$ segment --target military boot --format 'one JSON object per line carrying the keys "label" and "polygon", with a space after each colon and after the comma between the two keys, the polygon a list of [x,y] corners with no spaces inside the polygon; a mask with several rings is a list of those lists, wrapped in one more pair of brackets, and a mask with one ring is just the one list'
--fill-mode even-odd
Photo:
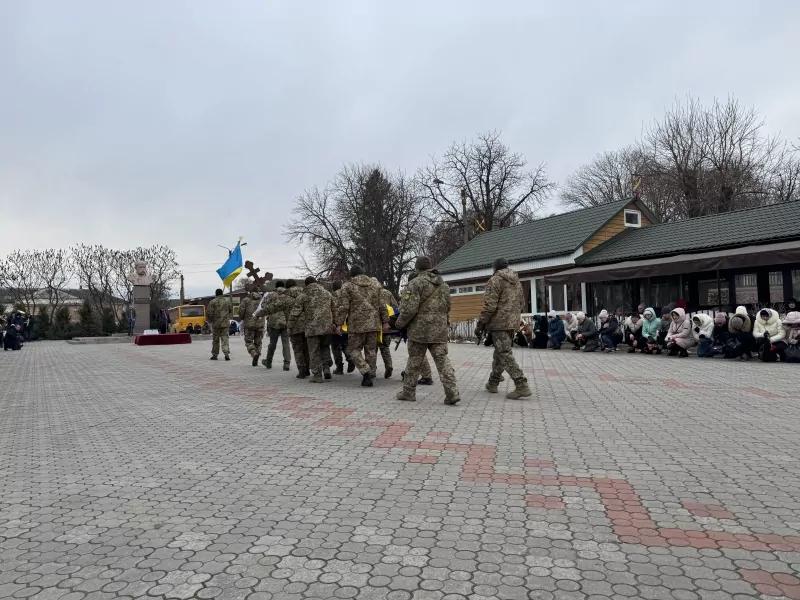
{"label": "military boot", "polygon": [[396,395],[396,400],[412,402],[416,401],[415,393],[412,391],[408,391],[404,389]]}
{"label": "military boot", "polygon": [[352,373],[355,369],[355,363],[351,361],[348,361],[347,372],[348,373]]}
{"label": "military boot", "polygon": [[430,377],[423,377],[418,380],[417,384],[420,385],[433,385],[433,379]]}
{"label": "military boot", "polygon": [[266,358],[265,359],[261,361],[261,364],[268,369],[271,369],[272,367],[272,361]]}
{"label": "military boot", "polygon": [[300,368],[296,377],[296,378],[301,379],[305,379],[307,376],[305,369]]}
{"label": "military boot", "polygon": [[210,360],[218,360],[218,359],[217,355],[212,355],[210,358]]}
{"label": "military boot", "polygon": [[343,363],[342,365],[341,363],[336,365],[336,368],[333,373],[337,375],[342,375],[344,374]]}
{"label": "military boot", "polygon": [[373,387],[373,383],[371,373],[367,373],[362,376],[362,380],[361,385],[363,387]]}
{"label": "military boot", "polygon": [[324,381],[323,377],[321,373],[314,373],[309,380],[310,383],[323,383]]}
{"label": "military boot", "polygon": [[498,393],[498,389],[499,381],[493,380],[494,379],[489,379],[489,380],[486,384],[485,388],[488,392],[493,393]]}
{"label": "military boot", "polygon": [[230,361],[230,357],[227,353],[224,357],[225,362],[226,361]]}
{"label": "military boot", "polygon": [[330,369],[326,366],[323,370],[323,376],[325,380],[329,380],[332,379],[332,375]]}
{"label": "military boot", "polygon": [[456,396],[446,396],[444,402],[445,405],[451,405],[449,406],[456,405],[461,400],[459,396],[455,395]]}
{"label": "military boot", "polygon": [[258,365],[258,360],[260,356],[259,354],[254,354],[252,359],[252,363],[251,363],[253,367],[257,367]]}
{"label": "military boot", "polygon": [[519,399],[524,397],[528,397],[532,395],[532,393],[528,385],[527,378],[522,377],[514,381],[515,385],[515,389],[512,391],[506,394],[506,398],[511,399]]}
{"label": "military boot", "polygon": [[393,368],[391,367],[386,367],[385,370],[384,374],[384,378],[388,379],[391,378],[393,372]]}

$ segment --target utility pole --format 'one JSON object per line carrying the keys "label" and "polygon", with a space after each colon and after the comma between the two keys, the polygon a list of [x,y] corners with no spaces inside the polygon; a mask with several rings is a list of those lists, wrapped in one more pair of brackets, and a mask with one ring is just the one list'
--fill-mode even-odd
{"label": "utility pole", "polygon": [[467,217],[467,209],[466,192],[466,188],[462,187],[460,191],[461,198],[462,204],[462,213],[463,235],[463,243],[467,244],[469,240],[469,235]]}
{"label": "utility pole", "polygon": [[185,302],[184,283],[184,276],[181,272],[180,277],[180,303],[182,306]]}

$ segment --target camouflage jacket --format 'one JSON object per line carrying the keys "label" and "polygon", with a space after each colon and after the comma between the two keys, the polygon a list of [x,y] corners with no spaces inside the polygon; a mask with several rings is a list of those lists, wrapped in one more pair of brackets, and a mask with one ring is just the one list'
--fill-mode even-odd
{"label": "camouflage jacket", "polygon": [[209,303],[207,311],[208,320],[211,326],[215,328],[229,327],[232,314],[231,299],[223,296],[215,296]]}
{"label": "camouflage jacket", "polygon": [[333,295],[318,283],[310,283],[303,291],[294,304],[292,310],[292,317],[299,322],[305,323],[305,336],[318,336],[331,334],[333,329],[334,307]]}
{"label": "camouflage jacket", "polygon": [[427,270],[421,272],[409,283],[401,294],[400,313],[396,325],[398,329],[407,329],[408,340],[423,343],[447,343],[450,305],[450,295],[449,288],[438,274]]}
{"label": "camouflage jacket", "polygon": [[287,321],[287,333],[290,335],[303,334],[306,326],[302,320],[303,314],[294,314],[293,307],[304,290],[298,287],[293,287],[285,292],[286,302],[285,312]]}
{"label": "camouflage jacket", "polygon": [[245,328],[254,329],[264,329],[264,316],[255,317],[253,314],[258,307],[261,300],[261,295],[256,292],[250,292],[241,299],[239,307],[239,317],[243,322]]}
{"label": "camouflage jacket", "polygon": [[381,299],[382,303],[396,308],[398,307],[398,303],[392,292],[386,288],[382,287],[380,292],[381,294]]}
{"label": "camouflage jacket", "polygon": [[279,288],[274,292],[270,293],[264,302],[265,306],[264,311],[268,318],[268,325],[270,329],[277,329],[279,330],[287,328],[287,314],[290,303],[288,294],[284,288]]}
{"label": "camouflage jacket", "polygon": [[358,275],[345,282],[340,291],[340,299],[338,305],[336,324],[341,325],[346,322],[348,327],[348,333],[359,333],[376,332],[380,330],[383,323],[388,323],[388,314],[385,304],[381,302],[380,291],[375,285],[372,279],[365,275]]}
{"label": "camouflage jacket", "polygon": [[486,285],[483,302],[483,307],[479,317],[479,323],[485,326],[487,331],[516,331],[519,326],[522,309],[524,304],[522,287],[517,274],[511,268],[505,268],[495,272]]}

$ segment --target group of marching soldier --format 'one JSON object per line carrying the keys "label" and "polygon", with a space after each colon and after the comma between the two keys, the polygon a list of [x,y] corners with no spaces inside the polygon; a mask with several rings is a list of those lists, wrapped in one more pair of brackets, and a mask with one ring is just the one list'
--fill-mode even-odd
{"label": "group of marching soldier", "polygon": [[[275,291],[264,293],[252,282],[246,284],[247,295],[240,301],[239,314],[244,326],[244,341],[254,366],[258,366],[267,318],[269,339],[266,356],[260,363],[271,370],[278,340],[282,343],[283,371],[289,371],[293,350],[298,378],[321,383],[345,372],[359,371],[363,387],[372,387],[377,374],[377,355],[379,350],[384,362],[384,377],[391,378],[393,371],[389,333],[393,330],[401,332],[408,343],[408,362],[403,374],[403,389],[397,395],[397,400],[414,401],[417,384],[431,385],[433,381],[427,353],[432,356],[445,392],[445,405],[456,405],[460,399],[454,371],[448,356],[450,297],[449,287],[434,268],[429,257],[420,256],[398,303],[391,292],[357,265],[351,267],[347,281],[333,283],[330,291],[313,277],[306,278],[302,289],[292,279],[275,282]],[[494,261],[494,272],[487,284],[476,334],[490,334],[494,347],[493,363],[486,390],[496,394],[505,370],[513,380],[516,387],[506,397],[517,399],[532,395],[527,382],[512,353],[513,334],[518,326],[523,303],[523,290],[517,275],[503,258]],[[208,315],[213,331],[212,360],[217,360],[221,346],[225,360],[231,360],[227,333],[231,311],[231,303],[217,289],[217,295],[209,304]]]}

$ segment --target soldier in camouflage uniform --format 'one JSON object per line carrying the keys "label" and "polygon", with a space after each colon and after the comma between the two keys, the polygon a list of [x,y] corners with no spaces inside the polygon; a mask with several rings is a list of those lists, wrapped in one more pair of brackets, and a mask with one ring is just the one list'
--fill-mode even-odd
{"label": "soldier in camouflage uniform", "polygon": [[[384,366],[384,377],[387,379],[391,377],[393,372],[393,364],[391,352],[391,338],[387,335],[383,335],[378,345],[378,349],[380,353]],[[398,303],[391,291],[384,287],[377,279],[373,278],[379,289],[381,301],[384,305],[393,307],[394,311],[398,308]]]}
{"label": "soldier in camouflage uniform", "polygon": [[332,364],[330,349],[330,335],[333,330],[334,303],[332,294],[316,281],[315,277],[308,277],[305,281],[305,288],[295,302],[292,309],[292,315],[297,321],[305,324],[305,338],[309,354],[309,365],[312,375],[310,382],[315,383],[322,383],[326,379],[331,379],[331,373],[330,368]]}
{"label": "soldier in camouflage uniform", "polygon": [[353,266],[350,270],[350,278],[340,289],[340,301],[338,307],[336,325],[340,327],[347,322],[348,336],[347,354],[355,364],[362,376],[362,387],[372,387],[377,357],[377,331],[388,332],[388,315],[385,304],[381,303],[380,295],[371,278],[364,274],[361,266]]}
{"label": "soldier in camouflage uniform", "polygon": [[261,364],[271,370],[278,339],[282,341],[283,371],[290,371],[291,353],[289,338],[287,331],[287,320],[286,316],[287,300],[285,285],[283,281],[276,281],[274,292],[268,294],[262,302],[263,313],[267,315],[267,329],[269,340],[266,357]]}
{"label": "soldier in camouflage uniform", "polygon": [[[416,385],[433,385],[432,373],[427,354],[424,354],[420,368],[420,377]],[[407,361],[406,369],[401,372],[401,379],[404,380],[407,374],[408,367],[408,363]],[[409,275],[408,280],[409,284],[419,273],[414,272]]]}
{"label": "soldier in camouflage uniform", "polygon": [[245,346],[252,359],[252,366],[258,366],[258,360],[260,356],[262,348],[262,342],[264,334],[264,317],[259,314],[257,316],[256,311],[261,302],[262,295],[257,289],[255,283],[249,282],[244,286],[247,293],[241,300],[239,307],[239,317],[243,321]]}
{"label": "soldier in camouflage uniform", "polygon": [[286,283],[286,304],[287,332],[289,336],[294,353],[295,361],[298,371],[297,378],[302,379],[310,375],[308,356],[308,350],[305,338],[305,325],[299,317],[293,317],[292,309],[295,303],[302,292],[293,279],[289,279]]}
{"label": "soldier in camouflage uniform", "polygon": [[[355,365],[346,353],[347,341],[347,334],[343,333],[334,333],[331,337],[331,348],[334,362],[336,366],[334,373],[338,375],[344,374],[344,361],[347,360],[347,372],[350,373],[355,369]],[[341,293],[342,281],[335,281],[333,284],[334,318],[338,309]]]}
{"label": "soldier in camouflage uniform", "polygon": [[403,381],[403,389],[397,396],[397,400],[414,401],[418,375],[425,357],[426,352],[430,351],[445,391],[445,404],[454,405],[460,401],[454,370],[448,356],[448,322],[450,306],[450,297],[449,288],[438,274],[433,272],[431,260],[427,257],[422,256],[417,258],[416,265],[417,276],[408,283],[401,296],[400,314],[396,323],[399,329],[407,329],[409,357],[406,376]]}
{"label": "soldier in camouflage uniform", "polygon": [[508,267],[507,259],[497,258],[493,265],[494,273],[487,283],[484,295],[483,307],[478,320],[477,333],[489,332],[492,337],[494,348],[492,371],[485,388],[491,393],[497,393],[503,371],[508,372],[515,384],[515,389],[507,394],[506,398],[515,399],[531,396],[527,380],[512,354],[512,337],[519,325],[524,302],[522,286],[516,273]]}
{"label": "soldier in camouflage uniform", "polygon": [[212,331],[212,353],[211,360],[217,360],[220,348],[220,341],[222,346],[222,351],[226,361],[230,360],[229,335],[229,330],[232,313],[231,300],[224,298],[222,289],[215,290],[215,298],[210,301],[208,306],[207,313],[208,321],[210,322]]}

